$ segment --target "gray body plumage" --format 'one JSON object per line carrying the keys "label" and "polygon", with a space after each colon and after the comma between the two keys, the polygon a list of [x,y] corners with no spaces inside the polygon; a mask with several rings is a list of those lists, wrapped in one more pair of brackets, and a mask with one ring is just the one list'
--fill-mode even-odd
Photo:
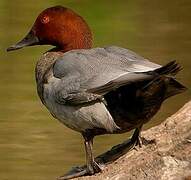
{"label": "gray body plumage", "polygon": [[82,132],[88,129],[99,128],[106,129],[107,132],[112,132],[119,128],[115,123],[104,102],[103,95],[120,87],[129,84],[133,82],[140,81],[152,78],[152,74],[146,73],[161,67],[160,65],[151,62],[131,51],[123,48],[115,47],[108,47],[104,48],[96,48],[85,50],[86,49],[73,50],[65,53],[47,52],[43,56],[38,62],[36,68],[36,77],[38,93],[42,101],[49,110],[53,116],[70,128],[77,131]]}

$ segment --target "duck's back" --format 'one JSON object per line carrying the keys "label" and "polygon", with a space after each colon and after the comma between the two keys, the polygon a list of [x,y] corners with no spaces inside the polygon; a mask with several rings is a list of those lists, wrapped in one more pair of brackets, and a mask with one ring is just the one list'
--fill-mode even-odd
{"label": "duck's back", "polygon": [[123,48],[113,46],[111,47],[102,48],[84,49],[74,50],[70,51],[59,57],[55,63],[54,68],[54,77],[61,78],[68,75],[77,74],[77,73],[82,82],[88,81],[86,83],[82,83],[84,86],[84,88],[92,88],[96,87],[101,86],[113,80],[126,74],[126,78],[130,81],[135,81],[141,78],[147,78],[148,75],[143,73],[145,72],[152,71],[157,68],[161,67],[160,65],[153,63],[131,51]]}

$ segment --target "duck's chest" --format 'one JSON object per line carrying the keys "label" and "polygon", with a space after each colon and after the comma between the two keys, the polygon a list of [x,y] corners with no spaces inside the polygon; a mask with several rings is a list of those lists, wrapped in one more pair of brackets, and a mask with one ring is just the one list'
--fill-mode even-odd
{"label": "duck's chest", "polygon": [[51,75],[52,69],[52,67],[54,63],[57,59],[59,57],[63,55],[63,53],[59,52],[47,52],[39,59],[36,65],[35,71],[35,75],[37,86],[37,91],[40,98],[43,104],[44,102],[43,94],[44,88],[44,84],[46,84],[48,80],[48,79]]}

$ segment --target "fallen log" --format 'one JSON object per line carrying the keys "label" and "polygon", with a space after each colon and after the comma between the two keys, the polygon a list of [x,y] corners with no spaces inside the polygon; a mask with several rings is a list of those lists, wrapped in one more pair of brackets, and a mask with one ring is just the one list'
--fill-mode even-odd
{"label": "fallen log", "polygon": [[[124,152],[123,156],[111,163],[107,164],[102,173],[99,173],[92,176],[88,176],[77,178],[80,180],[121,180],[154,180],[158,179],[163,180],[191,180],[191,101],[186,104],[177,112],[165,121],[159,125],[148,130],[142,132],[142,137],[147,141],[144,141],[148,143],[143,144],[142,148],[138,149],[139,150],[134,149],[127,153]],[[113,152],[120,149],[121,146],[126,146],[128,142],[125,142],[121,144],[111,149],[111,150],[96,158],[96,161],[103,162],[107,162],[108,156],[112,156]]]}

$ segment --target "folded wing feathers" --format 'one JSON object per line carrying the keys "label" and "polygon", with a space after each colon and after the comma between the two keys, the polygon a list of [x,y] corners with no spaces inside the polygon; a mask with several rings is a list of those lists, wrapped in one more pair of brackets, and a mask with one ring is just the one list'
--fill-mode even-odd
{"label": "folded wing feathers", "polygon": [[[72,97],[74,98],[73,102],[77,102],[78,98],[80,103],[79,93],[85,92],[90,93],[103,94],[129,83],[146,79],[150,77],[151,75],[145,72],[153,71],[154,70],[158,73],[168,71],[168,67],[164,71],[161,67],[161,70],[155,70],[160,67],[162,66],[151,62],[131,51],[123,48],[115,47],[107,47],[105,48],[96,48],[85,50],[73,50],[66,53],[60,58],[56,62],[53,69],[54,76],[58,78],[62,79],[63,86],[62,84],[63,89],[67,89],[67,85],[72,84],[68,82],[66,85],[65,83],[73,74],[77,73],[79,76],[77,77],[80,84],[79,88],[76,92],[76,99],[74,94],[68,98],[72,103]],[[172,69],[170,73],[175,73],[178,69],[177,65],[172,72]],[[67,91],[68,95],[71,93]],[[168,65],[172,67],[172,64]],[[83,97],[81,100],[85,100]]]}

